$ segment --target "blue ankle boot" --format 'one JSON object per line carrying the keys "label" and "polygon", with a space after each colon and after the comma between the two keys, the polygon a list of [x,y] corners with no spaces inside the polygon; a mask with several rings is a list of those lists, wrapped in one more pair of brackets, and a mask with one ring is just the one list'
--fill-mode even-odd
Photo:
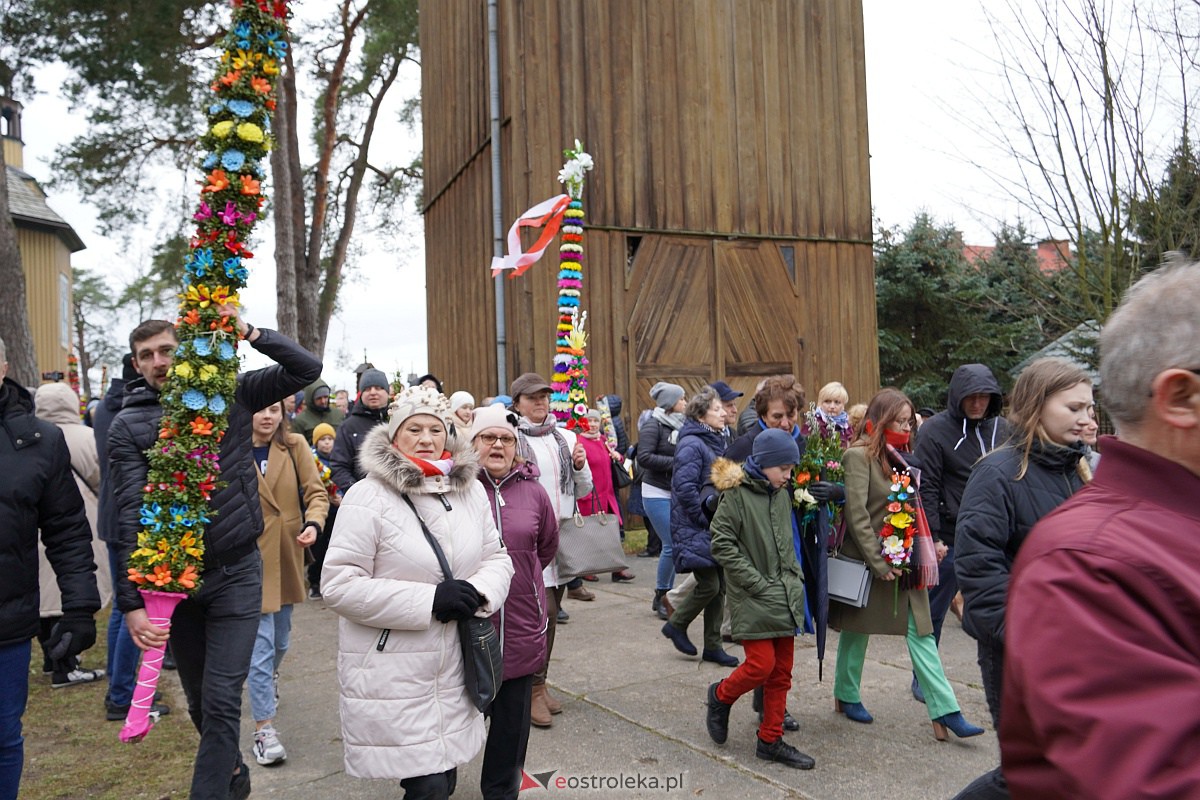
{"label": "blue ankle boot", "polygon": [[672,641],[676,649],[688,656],[695,656],[698,652],[695,646],[690,642],[685,631],[676,627],[668,621],[663,627],[661,631],[664,636]]}
{"label": "blue ankle boot", "polygon": [[702,660],[712,662],[725,667],[734,668],[738,666],[740,662],[738,658],[719,648],[714,650],[706,649],[702,652]]}
{"label": "blue ankle boot", "polygon": [[873,717],[860,702],[851,703],[842,701],[835,699],[835,711],[842,713],[849,719],[853,721],[865,724],[869,724],[873,722]]}
{"label": "blue ankle boot", "polygon": [[965,720],[960,710],[938,718],[932,721],[935,738],[939,741],[947,740],[946,731],[950,729],[958,738],[967,738],[980,735],[985,732],[983,728],[974,725]]}

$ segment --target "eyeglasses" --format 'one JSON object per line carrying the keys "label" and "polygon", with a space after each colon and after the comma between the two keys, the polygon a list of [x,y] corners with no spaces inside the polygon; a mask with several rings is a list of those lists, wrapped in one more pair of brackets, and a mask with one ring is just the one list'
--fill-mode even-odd
{"label": "eyeglasses", "polygon": [[498,435],[487,433],[480,433],[477,438],[485,445],[489,447],[493,446],[498,442],[505,448],[515,447],[516,441],[516,437],[509,435]]}

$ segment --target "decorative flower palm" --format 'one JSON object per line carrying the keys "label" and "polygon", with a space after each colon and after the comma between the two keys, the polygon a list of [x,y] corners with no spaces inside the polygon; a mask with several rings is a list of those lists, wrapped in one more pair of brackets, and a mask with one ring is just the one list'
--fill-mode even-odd
{"label": "decorative flower palm", "polygon": [[[175,360],[161,395],[163,414],[157,443],[148,451],[149,469],[136,548],[129,561],[128,578],[140,586],[151,622],[167,628],[176,604],[199,589],[203,567],[205,526],[211,521],[210,498],[222,485],[218,455],[236,388],[238,335],[228,312],[235,308],[249,275],[246,263],[254,256],[246,244],[267,200],[261,189],[270,142],[270,119],[275,107],[275,84],[286,49],[288,2],[260,0],[232,0],[233,17],[217,72],[210,86],[213,97],[207,108],[208,128],[200,140],[204,152],[199,206],[193,217],[196,228],[184,266]],[[164,652],[160,649],[145,653],[131,708],[120,737],[124,742],[141,740],[152,726],[148,716]]]}
{"label": "decorative flower palm", "polygon": [[570,201],[564,213],[560,254],[558,313],[556,351],[552,381],[551,410],[561,423],[587,416],[588,362],[585,355],[587,336],[585,330],[587,312],[580,309],[583,278],[583,257],[584,214],[582,200],[585,173],[593,168],[593,159],[583,149],[582,143],[576,138],[573,149],[563,150],[567,160],[557,179],[566,186]]}

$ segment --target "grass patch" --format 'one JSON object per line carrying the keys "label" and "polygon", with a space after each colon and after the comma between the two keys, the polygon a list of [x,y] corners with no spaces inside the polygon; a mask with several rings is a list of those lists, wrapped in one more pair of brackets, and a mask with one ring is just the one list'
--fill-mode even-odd
{"label": "grass patch", "polygon": [[[179,800],[188,796],[194,759],[199,738],[187,714],[182,690],[174,673],[164,671],[159,687],[172,709],[139,744],[124,744],[117,738],[123,722],[105,721],[104,697],[107,690],[107,677],[92,684],[52,689],[49,676],[41,674],[42,654],[36,640],[32,649],[29,698],[23,721],[25,759],[20,791],[21,800],[65,800],[69,798],[86,798],[153,800]],[[97,616],[97,645],[82,655],[85,668],[102,668],[106,660],[106,628],[109,615],[106,611]]]}
{"label": "grass patch", "polygon": [[648,532],[644,527],[636,528],[627,527],[625,530],[625,537],[623,543],[624,552],[629,555],[634,555],[646,549]]}

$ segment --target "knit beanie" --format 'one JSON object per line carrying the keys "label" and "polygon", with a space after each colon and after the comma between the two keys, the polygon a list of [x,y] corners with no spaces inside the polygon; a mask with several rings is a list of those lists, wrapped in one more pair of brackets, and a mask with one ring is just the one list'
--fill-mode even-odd
{"label": "knit beanie", "polygon": [[449,399],[450,409],[452,413],[456,411],[464,405],[469,405],[473,407],[476,405],[474,397],[469,392],[459,390],[453,393]]}
{"label": "knit beanie", "polygon": [[500,405],[492,405],[476,410],[474,420],[469,433],[468,439],[473,440],[481,432],[490,428],[501,428],[512,431],[515,436],[517,432],[517,418],[516,414]]}
{"label": "knit beanie", "polygon": [[755,463],[761,468],[775,467],[786,465],[794,465],[798,463],[800,456],[798,447],[791,435],[779,429],[771,428],[764,430],[755,437],[752,448],[752,456]]}
{"label": "knit beanie", "polygon": [[336,438],[336,432],[331,424],[323,422],[314,427],[312,434],[312,444],[315,446],[322,437],[329,436]]}
{"label": "knit beanie", "polygon": [[449,402],[442,394],[430,388],[418,386],[411,386],[398,393],[390,406],[388,424],[389,440],[393,439],[401,424],[410,417],[421,414],[433,416],[449,424],[448,418],[450,414]]}
{"label": "knit beanie", "polygon": [[658,382],[651,389],[649,394],[659,408],[669,411],[685,396],[685,390],[680,386],[676,384],[664,382]]}
{"label": "knit beanie", "polygon": [[359,390],[364,392],[367,388],[376,387],[386,390],[390,390],[390,384],[384,372],[378,369],[367,369],[362,375],[359,385]]}

